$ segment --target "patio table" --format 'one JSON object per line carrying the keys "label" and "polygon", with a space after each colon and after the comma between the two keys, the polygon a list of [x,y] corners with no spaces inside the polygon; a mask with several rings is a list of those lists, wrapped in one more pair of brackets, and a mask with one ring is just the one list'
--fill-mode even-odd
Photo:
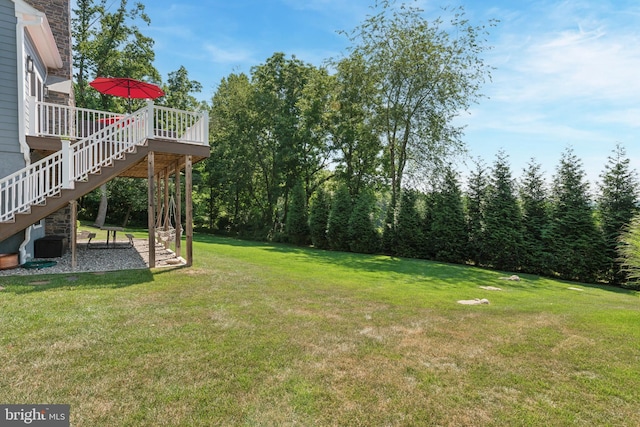
{"label": "patio table", "polygon": [[110,233],[114,234],[113,235],[113,245],[115,248],[116,240],[116,232],[119,231],[124,231],[124,227],[110,226],[103,226],[99,229],[107,231],[107,240],[106,244],[108,248],[110,237]]}

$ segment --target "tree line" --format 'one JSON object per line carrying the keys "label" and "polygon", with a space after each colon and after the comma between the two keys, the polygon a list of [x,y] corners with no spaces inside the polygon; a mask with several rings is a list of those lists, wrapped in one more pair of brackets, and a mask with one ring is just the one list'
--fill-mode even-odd
{"label": "tree line", "polygon": [[[454,165],[464,157],[463,128],[455,125],[454,119],[482,96],[481,87],[490,79],[491,67],[483,61],[488,31],[495,23],[472,25],[461,8],[443,10],[445,17],[429,21],[418,7],[387,0],[375,1],[371,15],[352,31],[343,33],[352,44],[344,56],[328,60],[321,68],[278,52],[246,73],[232,73],[221,81],[210,103],[199,103],[193,95],[203,87],[190,79],[184,66],[170,75],[161,104],[182,109],[208,109],[210,118],[211,158],[196,165],[194,173],[195,225],[200,230],[253,239],[286,242],[325,249],[412,257],[553,276],[573,280],[624,284],[634,277],[636,235],[632,234],[638,199],[636,178],[622,147],[618,146],[603,171],[597,195],[592,194],[580,161],[569,148],[563,154],[551,183],[546,183],[540,166],[533,159],[518,181],[512,177],[507,154],[501,151],[489,167],[479,158],[463,184]],[[122,101],[86,90],[89,79],[101,74],[123,75],[155,81],[161,79],[153,66],[153,41],[127,22],[150,22],[140,3],[129,9],[127,0],[121,0],[116,12],[109,12],[105,1],[80,0],[74,15],[74,63],[78,106],[115,110],[124,108]],[[146,182],[118,178],[101,191],[81,199],[81,216],[94,217],[107,196],[111,202],[108,221],[146,225]]]}

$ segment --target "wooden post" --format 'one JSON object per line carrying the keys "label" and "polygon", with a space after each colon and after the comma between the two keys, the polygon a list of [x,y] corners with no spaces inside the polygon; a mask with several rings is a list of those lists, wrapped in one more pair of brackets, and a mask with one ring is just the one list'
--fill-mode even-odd
{"label": "wooden post", "polygon": [[77,200],[70,201],[70,206],[71,214],[70,212],[71,220],[71,262],[72,270],[75,271],[77,264],[77,204]]}
{"label": "wooden post", "polygon": [[[164,191],[164,209],[163,224],[162,231],[164,232],[163,236],[166,237],[169,229],[170,223],[169,195],[169,172],[168,167],[163,173],[164,183],[163,181]],[[169,246],[169,239],[163,241],[166,250]]]}
{"label": "wooden post", "polygon": [[161,176],[162,172],[160,172],[155,176],[156,182],[156,204],[155,204],[157,212],[156,213],[156,228],[160,228],[162,224],[161,211],[161,206],[163,206],[162,201],[162,181]]}
{"label": "wooden post", "polygon": [[175,186],[176,213],[175,224],[176,233],[175,238],[175,252],[177,257],[181,257],[181,244],[182,224],[181,211],[182,203],[181,188],[180,169],[180,165],[178,160],[175,166],[175,176],[174,180]]}
{"label": "wooden post", "polygon": [[193,260],[193,217],[192,194],[192,156],[188,155],[185,158],[185,187],[186,231],[186,251],[187,253],[186,266],[192,266]]}
{"label": "wooden post", "polygon": [[154,152],[150,151],[148,154],[148,224],[149,262],[149,267],[151,268],[155,267],[155,220],[156,222],[155,213],[155,205],[154,201],[155,197],[155,176],[154,171],[155,165]]}

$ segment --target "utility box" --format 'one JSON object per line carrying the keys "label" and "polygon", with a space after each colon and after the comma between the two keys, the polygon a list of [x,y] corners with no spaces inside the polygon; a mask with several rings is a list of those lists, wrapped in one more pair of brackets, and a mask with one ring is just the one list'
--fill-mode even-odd
{"label": "utility box", "polygon": [[61,257],[67,251],[67,238],[63,236],[51,235],[35,240],[34,245],[34,258],[54,258]]}

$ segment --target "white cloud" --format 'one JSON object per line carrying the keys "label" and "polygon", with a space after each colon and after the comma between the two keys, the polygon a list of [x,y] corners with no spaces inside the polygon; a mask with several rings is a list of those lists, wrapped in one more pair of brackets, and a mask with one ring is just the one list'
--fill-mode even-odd
{"label": "white cloud", "polygon": [[498,68],[494,73],[495,96],[499,99],[523,102],[550,102],[569,99],[613,102],[626,101],[640,97],[640,80],[636,77],[640,64],[640,41],[636,25],[627,21],[635,15],[614,13],[614,20],[607,9],[593,8],[593,1],[587,5],[573,1],[566,1],[555,5],[546,5],[532,21],[513,19],[513,13],[508,11],[502,12],[511,18],[511,25],[506,28],[497,27],[498,40],[490,60]]}
{"label": "white cloud", "polygon": [[205,43],[203,46],[208,58],[214,63],[233,64],[242,64],[253,61],[252,53],[246,49],[242,48],[224,48],[212,43]]}
{"label": "white cloud", "polygon": [[613,109],[593,117],[593,119],[599,123],[607,124],[620,125],[632,128],[640,128],[640,108],[635,108],[622,109]]}

